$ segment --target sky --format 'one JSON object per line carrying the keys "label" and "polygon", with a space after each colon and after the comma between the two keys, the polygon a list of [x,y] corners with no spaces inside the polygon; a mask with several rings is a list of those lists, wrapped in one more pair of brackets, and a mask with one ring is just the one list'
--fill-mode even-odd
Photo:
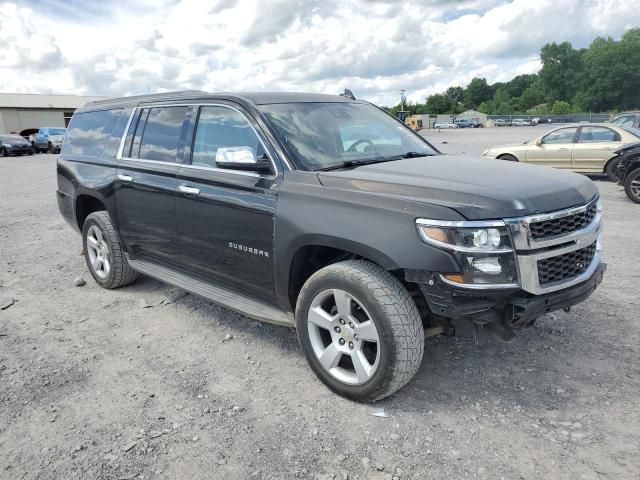
{"label": "sky", "polygon": [[576,47],[587,47],[596,36],[610,36],[617,39],[628,29],[640,26],[640,9],[636,0],[303,0],[40,0],[0,2],[0,92],[46,93],[117,96],[189,89],[210,91],[293,91],[338,93],[349,87],[355,95],[382,105],[398,104],[402,88],[410,100],[419,101],[450,86],[467,84],[474,77],[485,77],[490,83],[508,80],[519,74],[538,72],[540,47],[547,42],[569,41]]}

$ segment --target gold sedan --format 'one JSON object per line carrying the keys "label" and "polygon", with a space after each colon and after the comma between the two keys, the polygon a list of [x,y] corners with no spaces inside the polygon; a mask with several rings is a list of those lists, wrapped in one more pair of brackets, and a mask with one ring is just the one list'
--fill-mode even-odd
{"label": "gold sedan", "polygon": [[489,148],[483,152],[482,156],[512,161],[516,161],[549,166],[564,169],[568,169],[582,173],[606,173],[611,179],[615,179],[615,168],[618,160],[614,151],[626,144],[640,142],[640,130],[608,124],[581,124],[556,128],[533,140],[520,145],[506,145]]}

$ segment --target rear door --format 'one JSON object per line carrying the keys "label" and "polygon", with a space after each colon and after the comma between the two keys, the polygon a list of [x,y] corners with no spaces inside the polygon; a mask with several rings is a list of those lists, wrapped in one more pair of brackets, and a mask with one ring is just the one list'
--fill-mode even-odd
{"label": "rear door", "polygon": [[135,111],[122,152],[119,157],[115,195],[118,224],[121,238],[130,254],[136,257],[143,257],[160,263],[175,264],[179,262],[179,241],[176,228],[175,213],[176,175],[180,164],[188,118],[188,106],[149,106],[139,108]]}
{"label": "rear door", "polygon": [[204,105],[194,108],[193,117],[197,119],[193,129],[191,161],[179,169],[176,206],[176,215],[180,234],[183,268],[189,272],[208,280],[242,289],[266,300],[274,301],[274,222],[279,178],[276,174],[275,162],[271,172],[259,173],[218,168],[216,164],[216,153],[219,148],[232,147],[250,147],[258,158],[275,158],[260,138],[254,125],[246,113],[231,105]]}
{"label": "rear door", "polygon": [[533,143],[527,146],[526,151],[526,162],[558,168],[567,169],[572,169],[572,155],[573,143],[577,134],[578,127],[566,127],[552,131],[541,138],[539,144]]}
{"label": "rear door", "polygon": [[573,148],[572,155],[573,170],[581,172],[602,173],[607,160],[614,156],[614,150],[622,146],[620,134],[609,128],[601,126],[581,126],[578,139]]}

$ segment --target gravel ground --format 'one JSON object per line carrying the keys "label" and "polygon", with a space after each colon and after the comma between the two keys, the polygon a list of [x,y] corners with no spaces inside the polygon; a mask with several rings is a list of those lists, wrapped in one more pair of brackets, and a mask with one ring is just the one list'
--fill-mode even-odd
{"label": "gravel ground", "polygon": [[[184,478],[515,479],[632,479],[640,477],[640,421],[639,329],[637,316],[640,246],[640,215],[618,186],[599,180],[605,211],[605,258],[610,267],[602,287],[586,302],[565,313],[548,314],[508,345],[483,336],[477,346],[469,335],[428,339],[423,363],[415,379],[394,396],[374,405],[357,404],[333,395],[311,374],[292,329],[259,324],[193,296],[172,295],[172,288],[147,278],[114,292],[100,289],[89,276],[81,252],[81,239],[58,215],[55,199],[55,155],[39,155],[32,157],[0,159],[0,381],[0,479],[180,479]],[[493,133],[486,129],[426,133],[443,150],[473,153],[522,133],[515,128]],[[86,286],[74,287],[76,277],[86,278]]]}

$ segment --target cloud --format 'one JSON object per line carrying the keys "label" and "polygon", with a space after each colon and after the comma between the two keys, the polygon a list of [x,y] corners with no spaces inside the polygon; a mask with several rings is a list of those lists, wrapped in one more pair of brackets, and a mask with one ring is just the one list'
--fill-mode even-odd
{"label": "cloud", "polygon": [[414,101],[453,85],[465,85],[475,76],[485,76],[489,82],[507,80],[517,74],[538,71],[540,47],[546,42],[570,40],[577,47],[585,47],[597,36],[621,36],[627,29],[640,25],[640,12],[633,2],[622,0],[458,0],[217,0],[212,3],[195,0],[135,0],[127,2],[107,2],[96,0],[34,0],[9,3],[0,1],[0,83],[0,92],[68,93],[118,96],[181,89],[201,89],[209,91],[306,91],[337,93],[348,87],[358,96],[383,104],[397,103],[400,88]]}

